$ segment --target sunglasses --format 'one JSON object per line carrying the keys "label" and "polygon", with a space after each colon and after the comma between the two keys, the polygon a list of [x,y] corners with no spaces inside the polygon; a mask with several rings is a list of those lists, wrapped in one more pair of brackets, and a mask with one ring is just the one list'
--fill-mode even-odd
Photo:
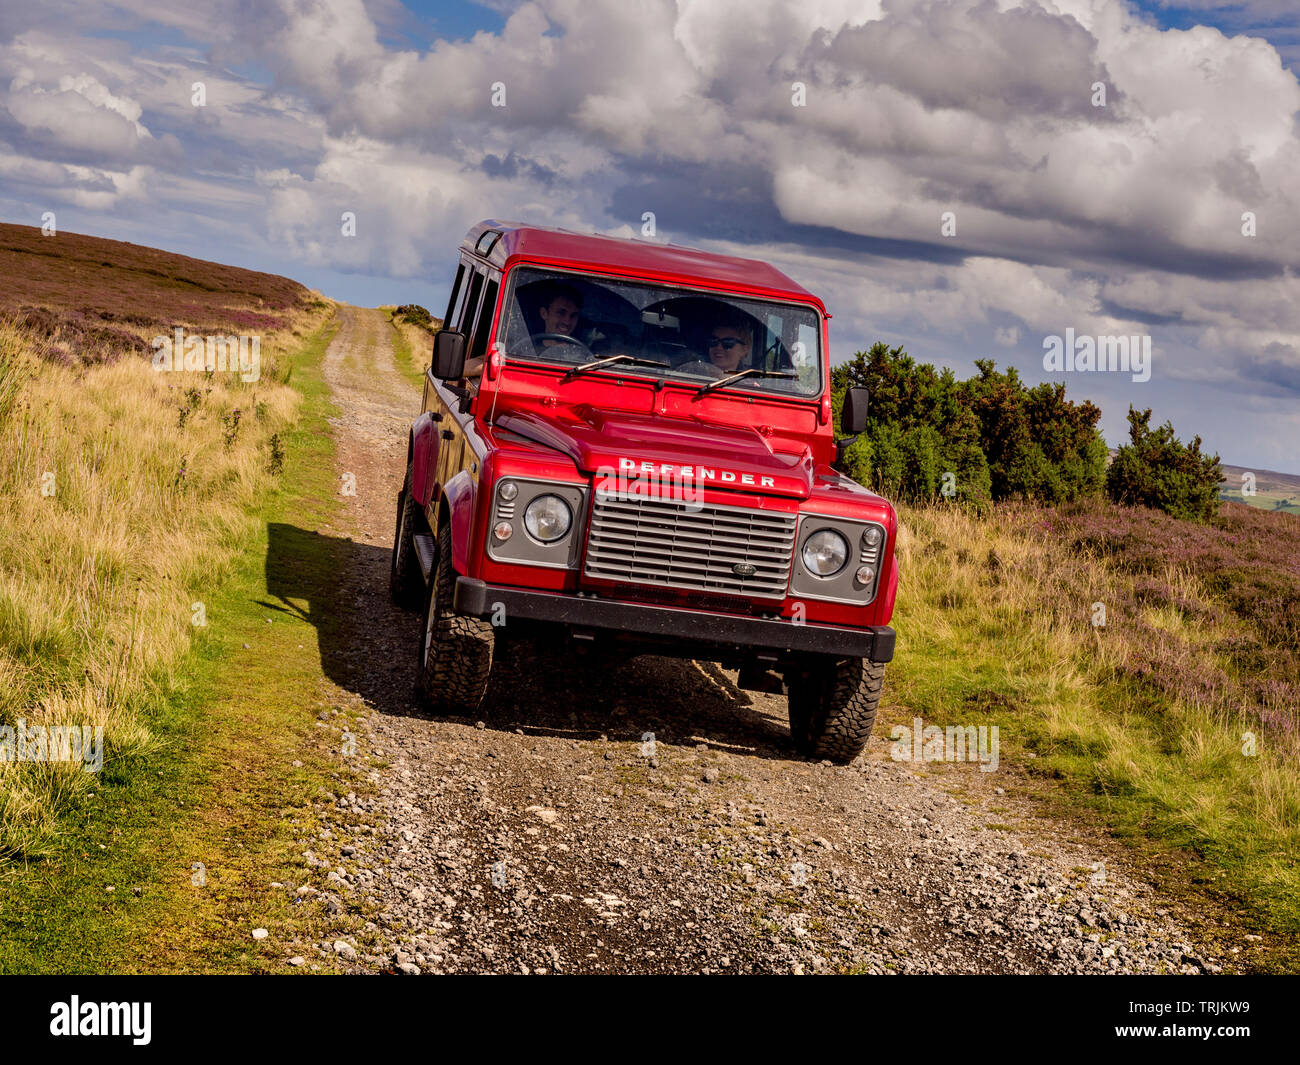
{"label": "sunglasses", "polygon": [[744,341],[736,338],[711,338],[709,342],[708,348],[721,347],[728,352],[737,346],[744,346]]}

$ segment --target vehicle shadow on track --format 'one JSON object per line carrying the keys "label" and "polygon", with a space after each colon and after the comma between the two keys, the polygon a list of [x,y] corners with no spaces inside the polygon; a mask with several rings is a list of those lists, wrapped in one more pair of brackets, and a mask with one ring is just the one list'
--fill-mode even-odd
{"label": "vehicle shadow on track", "polygon": [[[587,739],[604,734],[612,740],[639,740],[649,731],[662,743],[700,742],[784,760],[792,758],[782,698],[753,695],[737,689],[725,673],[712,664],[648,655],[629,658],[563,643],[541,645],[502,636],[487,694],[475,717],[492,729]],[[379,711],[398,716],[427,716],[417,692],[417,650],[422,617],[393,605],[388,594],[389,550],[283,523],[269,523],[265,576],[270,599],[261,605],[305,619],[316,628],[323,672],[337,685],[360,696]]]}
{"label": "vehicle shadow on track", "polygon": [[478,715],[490,727],[536,734],[590,738],[604,734],[615,741],[642,740],[648,732],[660,743],[683,744],[699,742],[774,758],[792,758],[782,699],[780,718],[767,708],[775,700],[763,700],[737,688],[716,665],[654,655],[623,656],[617,653],[564,645],[535,647],[499,639],[493,678]]}

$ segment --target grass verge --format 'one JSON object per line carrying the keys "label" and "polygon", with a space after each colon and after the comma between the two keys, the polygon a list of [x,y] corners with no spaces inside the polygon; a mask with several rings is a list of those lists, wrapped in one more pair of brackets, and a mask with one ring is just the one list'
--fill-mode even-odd
{"label": "grass verge", "polygon": [[[1070,530],[1078,515],[1003,508],[992,521],[949,508],[903,508],[899,555],[903,579],[896,618],[900,639],[877,732],[882,737],[919,715],[927,726],[999,726],[1002,785],[1014,776],[1061,815],[1079,817],[1120,837],[1166,893],[1181,898],[1202,922],[1202,930],[1245,970],[1300,971],[1300,871],[1300,755],[1295,738],[1294,691],[1280,692],[1281,678],[1245,676],[1237,649],[1259,646],[1251,616],[1224,606],[1229,597],[1194,564],[1166,564],[1157,578]],[[1156,518],[1108,508],[1099,520],[1146,530]],[[1243,938],[1246,932],[1264,936],[1258,949]],[[1277,713],[1285,694],[1291,701],[1289,715]],[[1188,538],[1195,530],[1166,518]],[[1290,660],[1279,648],[1269,665]]]}
{"label": "grass verge", "polygon": [[[432,360],[432,332],[396,314],[396,307],[387,306],[382,308],[393,329],[392,341],[395,353],[395,361],[399,371],[416,386],[423,388],[425,372]],[[430,326],[435,331],[442,323],[434,318]]]}
{"label": "grass verge", "polygon": [[[310,799],[337,771],[330,752],[349,710],[320,721],[323,712],[340,710],[339,693],[321,672],[318,649],[328,618],[307,619],[289,603],[276,603],[267,588],[290,568],[299,587],[324,586],[339,571],[330,537],[286,560],[268,557],[268,526],[281,521],[314,528],[336,514],[333,447],[326,420],[332,410],[319,367],[334,327],[328,324],[288,357],[301,403],[283,435],[284,471],[278,488],[251,515],[237,560],[209,580],[206,627],[198,630],[191,653],[153,680],[155,694],[139,711],[151,743],[110,757],[90,786],[73,795],[42,856],[12,861],[0,870],[0,972],[254,972],[285,968],[285,958],[300,952],[293,938],[318,903],[300,899],[291,888],[303,879],[301,842],[316,831]],[[272,933],[260,942],[250,935],[256,926]]]}

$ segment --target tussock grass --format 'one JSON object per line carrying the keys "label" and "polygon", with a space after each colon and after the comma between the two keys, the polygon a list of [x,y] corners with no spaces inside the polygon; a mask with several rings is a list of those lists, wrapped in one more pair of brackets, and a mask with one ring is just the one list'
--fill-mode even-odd
{"label": "tussock grass", "polygon": [[[88,358],[79,366],[47,359],[48,338],[0,319],[0,578],[0,724],[102,726],[105,768],[148,752],[153,741],[147,721],[170,684],[172,667],[185,651],[215,592],[245,541],[257,531],[256,505],[274,481],[271,439],[293,421],[300,397],[289,385],[285,351],[322,316],[322,305],[296,315],[290,328],[263,337],[260,380],[246,384],[237,373],[160,373],[141,358]],[[96,787],[96,778],[79,763],[2,761],[0,765],[0,859],[38,855],[48,843],[70,798]]]}
{"label": "tussock grass", "polygon": [[[1139,533],[1154,545],[1180,541],[1182,523],[1125,508],[1043,509],[999,507],[986,519],[955,508],[901,508],[898,655],[892,665],[885,728],[918,715],[933,724],[998,724],[1003,758],[1039,775],[1063,778],[1122,835],[1193,852],[1231,878],[1237,901],[1275,930],[1293,936],[1300,928],[1300,729],[1300,686],[1276,611],[1266,613],[1235,584],[1218,581],[1223,552],[1216,536],[1250,559],[1261,587],[1272,588],[1296,565],[1285,550],[1270,564],[1266,545],[1289,530],[1267,530],[1244,547],[1239,522],[1259,519],[1227,515],[1219,532],[1200,530],[1206,548],[1169,557],[1152,547],[1140,556],[1132,544]],[[1097,602],[1105,606],[1105,627],[1092,624]],[[1111,531],[1106,536],[1082,535],[1100,521]],[[1146,530],[1157,520],[1170,525],[1157,536]],[[1250,734],[1256,754],[1244,754]],[[1294,524],[1290,515],[1267,516]]]}

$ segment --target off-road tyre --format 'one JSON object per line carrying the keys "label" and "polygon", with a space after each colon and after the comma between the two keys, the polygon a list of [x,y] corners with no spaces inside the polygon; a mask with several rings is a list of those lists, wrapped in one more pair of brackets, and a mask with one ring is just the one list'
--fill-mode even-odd
{"label": "off-road tyre", "polygon": [[396,527],[390,565],[390,595],[395,604],[405,609],[417,609],[422,605],[425,585],[414,543],[414,534],[424,531],[425,523],[419,507],[411,495],[412,471],[408,465],[404,486],[398,498]]}
{"label": "off-road tyre", "polygon": [[432,712],[461,716],[473,713],[481,702],[487,688],[493,660],[494,632],[491,622],[455,613],[452,608],[455,578],[452,562],[450,525],[444,525],[438,533],[434,578],[428,590],[424,624],[421,631],[419,671],[421,691]]}
{"label": "off-road tyre", "polygon": [[851,763],[865,748],[873,726],[883,686],[885,663],[861,659],[844,659],[814,665],[808,670],[790,674],[787,679],[790,728],[796,750],[802,755],[843,765]]}

